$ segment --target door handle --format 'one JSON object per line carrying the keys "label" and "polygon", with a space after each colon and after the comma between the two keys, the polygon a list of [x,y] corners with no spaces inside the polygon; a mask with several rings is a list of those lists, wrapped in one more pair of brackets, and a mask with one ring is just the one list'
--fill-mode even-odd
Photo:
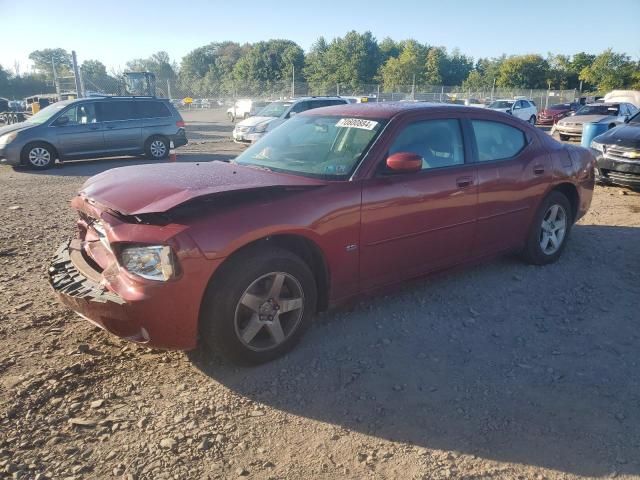
{"label": "door handle", "polygon": [[545,170],[543,165],[537,165],[533,167],[534,174],[537,175],[541,175],[543,174]]}
{"label": "door handle", "polygon": [[473,183],[473,178],[471,177],[461,177],[456,180],[457,187],[461,188],[465,188],[471,186]]}

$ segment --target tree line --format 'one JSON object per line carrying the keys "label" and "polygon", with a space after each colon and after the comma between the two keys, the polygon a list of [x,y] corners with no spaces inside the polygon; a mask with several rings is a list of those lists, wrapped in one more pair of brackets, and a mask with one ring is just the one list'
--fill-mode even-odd
{"label": "tree line", "polygon": [[[133,59],[126,63],[126,71],[152,71],[161,86],[169,82],[183,92],[196,96],[232,93],[240,89],[258,91],[291,82],[306,82],[315,90],[331,90],[338,84],[354,90],[363,85],[379,84],[384,91],[393,91],[401,86],[447,85],[475,91],[499,87],[534,89],[578,89],[603,92],[618,88],[640,89],[640,62],[624,54],[608,49],[598,54],[581,52],[574,55],[532,54],[473,59],[457,50],[421,43],[412,39],[397,41],[387,37],[380,42],[370,33],[353,31],[329,41],[320,36],[307,53],[292,40],[278,39],[242,44],[230,41],[215,42],[196,48],[184,56],[178,65],[163,50],[145,58]],[[64,49],[57,48],[33,51],[29,57],[34,63],[33,72],[21,76],[0,67],[0,96],[19,98],[26,95],[52,90],[54,67],[59,78],[71,75],[71,55]],[[88,90],[103,88],[107,84],[117,85],[117,72],[108,73],[104,64],[98,60],[85,60],[80,67]]]}

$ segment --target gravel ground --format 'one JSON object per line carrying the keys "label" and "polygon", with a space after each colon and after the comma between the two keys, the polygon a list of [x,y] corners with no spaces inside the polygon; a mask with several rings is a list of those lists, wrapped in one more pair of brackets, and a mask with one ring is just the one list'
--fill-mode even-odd
{"label": "gravel ground", "polygon": [[[547,267],[529,267],[511,257],[407,285],[394,293],[321,315],[296,350],[283,359],[257,368],[243,368],[191,354],[156,351],[126,343],[95,328],[58,304],[46,281],[46,263],[58,244],[73,232],[75,216],[67,204],[86,177],[116,166],[144,163],[144,159],[72,163],[41,173],[0,168],[0,478],[133,479],[269,478],[548,479],[595,477],[640,478],[640,392],[638,315],[640,304],[640,194],[623,189],[597,187],[591,212],[574,228],[566,253],[558,263]],[[229,158],[242,148],[229,141],[230,125],[219,113],[202,111],[185,113],[192,142],[179,152],[179,162]]]}

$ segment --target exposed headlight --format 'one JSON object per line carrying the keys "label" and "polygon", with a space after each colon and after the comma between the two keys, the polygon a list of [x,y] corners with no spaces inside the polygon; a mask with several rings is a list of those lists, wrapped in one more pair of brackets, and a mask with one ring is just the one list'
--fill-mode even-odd
{"label": "exposed headlight", "polygon": [[254,131],[256,133],[263,133],[267,130],[268,124],[269,123],[262,123],[264,124],[259,124],[255,126]]}
{"label": "exposed headlight", "polygon": [[603,144],[597,143],[596,141],[592,141],[590,145],[591,148],[600,152],[604,152],[604,149]]}
{"label": "exposed headlight", "polygon": [[622,153],[622,155],[623,157],[633,159],[640,159],[640,151],[626,151]]}
{"label": "exposed headlight", "polygon": [[167,281],[175,276],[176,270],[173,254],[170,247],[166,246],[129,246],[123,248],[120,253],[120,262],[121,266],[131,273],[150,280]]}
{"label": "exposed headlight", "polygon": [[10,143],[16,138],[18,133],[16,132],[13,132],[0,136],[0,145],[6,145]]}

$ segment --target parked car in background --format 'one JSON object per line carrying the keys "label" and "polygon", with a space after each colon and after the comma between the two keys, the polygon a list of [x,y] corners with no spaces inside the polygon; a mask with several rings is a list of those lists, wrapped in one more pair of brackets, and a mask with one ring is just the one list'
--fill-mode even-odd
{"label": "parked car in background", "polygon": [[262,363],[283,355],[298,342],[318,311],[426,274],[510,252],[519,252],[527,263],[542,265],[557,261],[567,245],[573,224],[589,210],[594,186],[593,157],[587,149],[562,144],[525,122],[485,109],[436,104],[388,102],[342,105],[302,112],[244,151],[234,162],[172,163],[111,169],[88,180],[71,204],[79,213],[78,229],[57,251],[47,273],[60,301],[92,322],[121,337],[154,348],[191,350],[201,344],[240,363]]}
{"label": "parked car in background", "polygon": [[537,119],[537,125],[551,126],[557,123],[561,119],[573,112],[577,111],[581,106],[579,103],[574,102],[570,103],[560,103],[549,106],[539,112]]}
{"label": "parked car in background", "polygon": [[288,119],[297,114],[305,111],[317,108],[345,104],[349,104],[348,100],[342,97],[302,97],[291,100],[272,102],[260,111],[254,116],[246,119],[238,123],[233,131],[232,136],[235,142],[250,143],[255,142],[267,133],[283,123]]}
{"label": "parked car in background", "polygon": [[0,128],[0,162],[37,169],[51,168],[57,159],[61,160],[146,154],[150,159],[160,159],[168,157],[171,142],[177,147],[187,144],[184,120],[168,99],[133,97],[91,97],[82,99],[57,102],[45,108],[24,122]]}
{"label": "parked car in background", "polygon": [[488,107],[489,109],[506,113],[513,115],[515,117],[528,122],[533,125],[535,125],[537,118],[537,107],[533,101],[526,99],[500,99],[491,103]]}
{"label": "parked car in background", "polygon": [[239,99],[227,111],[227,116],[233,123],[238,119],[245,119],[255,114],[267,105],[270,102],[250,99]]}
{"label": "parked car in background", "polygon": [[604,97],[604,102],[615,102],[630,103],[640,110],[640,91],[636,90],[614,90],[608,93]]}
{"label": "parked car in background", "polygon": [[636,107],[629,103],[612,103],[599,102],[587,104],[579,109],[573,114],[562,119],[556,123],[556,131],[562,141],[571,138],[580,138],[582,135],[583,125],[588,122],[601,123],[606,123],[609,129],[623,123],[638,111]]}
{"label": "parked car in background", "polygon": [[616,184],[640,189],[640,112],[638,112],[625,123],[609,130],[595,138],[590,145],[597,161],[596,178],[599,182],[610,184]]}

